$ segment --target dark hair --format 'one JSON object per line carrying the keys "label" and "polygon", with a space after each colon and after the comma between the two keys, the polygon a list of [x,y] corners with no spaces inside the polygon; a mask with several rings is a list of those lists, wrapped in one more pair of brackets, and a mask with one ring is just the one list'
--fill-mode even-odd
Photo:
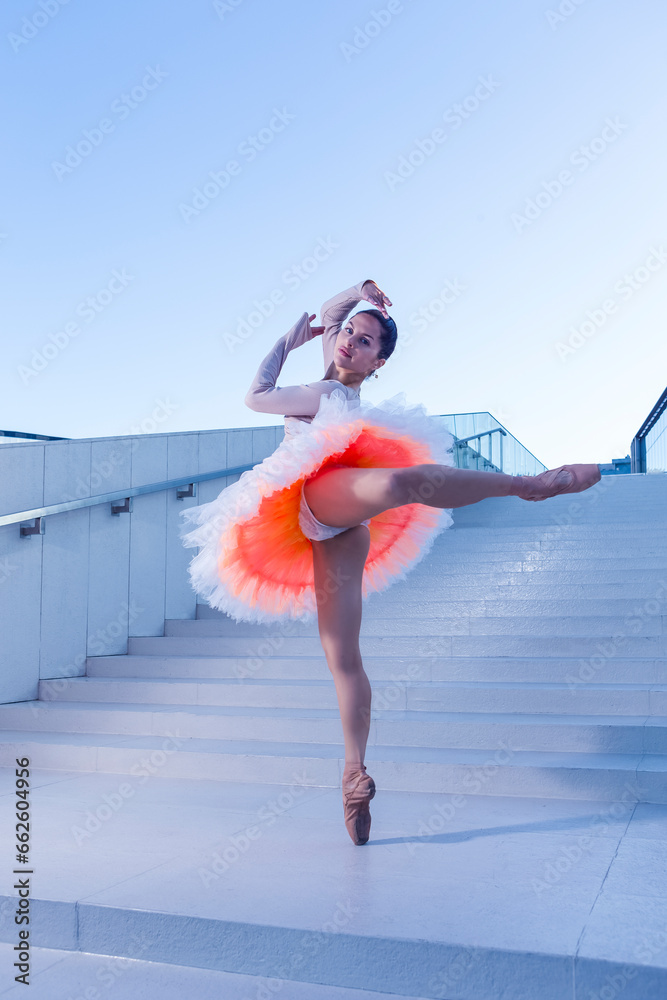
{"label": "dark hair", "polygon": [[[364,314],[373,316],[379,323],[381,327],[380,347],[378,353],[378,359],[388,359],[394,351],[397,341],[397,328],[394,320],[390,317],[386,317],[377,309],[361,310],[354,315]],[[376,372],[371,372],[365,379],[372,378]]]}

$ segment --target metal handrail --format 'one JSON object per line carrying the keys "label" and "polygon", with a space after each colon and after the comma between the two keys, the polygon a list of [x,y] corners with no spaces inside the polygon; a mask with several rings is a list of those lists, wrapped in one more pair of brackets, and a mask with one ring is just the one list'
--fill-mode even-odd
{"label": "metal handrail", "polygon": [[[492,463],[489,458],[487,461],[497,470],[501,472],[503,465],[503,442],[502,438],[507,435],[507,431],[501,427],[497,427],[490,430],[471,435],[465,438],[457,439],[457,447],[460,445],[465,445],[472,440],[479,440],[484,436],[489,435],[489,436],[496,432],[501,433],[500,442],[500,456],[499,460],[500,464],[499,468]],[[479,451],[480,456],[483,457]]]}
{"label": "metal handrail", "polygon": [[0,437],[12,437],[30,440],[44,440],[48,441],[57,440],[72,440],[59,436],[43,435],[35,433],[26,433],[8,430],[0,430]]}
{"label": "metal handrail", "polygon": [[[112,492],[8,514],[0,515],[0,526],[32,519],[37,519],[69,510],[82,508],[122,499],[128,500],[134,496],[146,494],[186,485],[192,486],[196,483],[238,474],[253,468],[251,464],[236,467],[203,474],[199,474],[141,486],[127,488]],[[189,496],[194,496],[196,492],[183,492],[179,499]],[[126,506],[125,510],[129,511],[130,507]]]}
{"label": "metal handrail", "polygon": [[457,444],[464,444],[471,440],[480,438],[486,435],[490,435],[498,431],[502,436],[507,436],[507,432],[502,428],[498,427],[487,431],[476,434],[471,435],[465,438],[457,438]]}

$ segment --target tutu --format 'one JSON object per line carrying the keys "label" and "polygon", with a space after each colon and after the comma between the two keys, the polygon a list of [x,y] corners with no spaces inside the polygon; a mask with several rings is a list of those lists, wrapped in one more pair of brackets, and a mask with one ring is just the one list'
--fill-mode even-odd
{"label": "tutu", "polygon": [[[266,623],[288,618],[310,621],[317,613],[311,541],[302,532],[299,521],[302,484],[319,470],[331,466],[396,468],[422,464],[454,465],[453,438],[440,419],[429,414],[421,404],[408,405],[403,392],[374,406],[363,399],[353,408],[342,391],[335,389],[323,398],[311,422],[292,420],[294,427],[274,452],[226,488],[213,501],[181,511],[183,522],[180,536],[185,546],[201,548],[189,565],[190,585],[209,605],[241,621]],[[453,523],[450,511],[413,503],[388,510],[370,519],[370,546],[362,578],[362,598],[367,598],[371,592],[384,590],[393,582],[403,577],[430,549],[437,534]]]}

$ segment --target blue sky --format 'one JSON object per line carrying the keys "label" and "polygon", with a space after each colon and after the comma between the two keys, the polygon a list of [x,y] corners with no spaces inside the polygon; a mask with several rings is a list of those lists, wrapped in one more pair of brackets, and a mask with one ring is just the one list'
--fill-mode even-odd
{"label": "blue sky", "polygon": [[[85,4],[80,0],[16,1],[1,11],[0,42],[5,126],[0,223],[3,315],[0,426],[10,429],[75,437],[275,424],[279,418],[250,411],[242,401],[261,359],[304,310],[317,313],[327,297],[365,278],[373,278],[392,300],[400,347],[362,394],[374,402],[402,391],[434,413],[488,410],[548,466],[621,457],[666,383],[667,223],[664,189],[665,82],[664,51],[667,10],[660,0],[631,5],[619,0],[477,2],[270,2],[262,0]],[[279,384],[305,383],[323,376],[320,342],[316,340],[290,355]],[[242,338],[237,332],[259,303],[267,314]]]}

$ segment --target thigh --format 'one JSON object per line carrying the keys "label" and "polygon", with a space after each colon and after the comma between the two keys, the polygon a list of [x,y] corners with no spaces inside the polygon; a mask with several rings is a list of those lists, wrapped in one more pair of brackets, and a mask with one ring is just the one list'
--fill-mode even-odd
{"label": "thigh", "polygon": [[362,613],[362,582],[363,572],[370,545],[370,533],[367,526],[359,524],[330,539],[312,542],[315,591],[317,600],[319,633],[325,653],[357,652]]}
{"label": "thigh", "polygon": [[384,511],[406,502],[398,496],[399,486],[397,481],[402,470],[391,468],[338,467],[325,469],[306,481],[304,488],[305,498],[315,518],[324,524],[334,527],[351,527]]}

